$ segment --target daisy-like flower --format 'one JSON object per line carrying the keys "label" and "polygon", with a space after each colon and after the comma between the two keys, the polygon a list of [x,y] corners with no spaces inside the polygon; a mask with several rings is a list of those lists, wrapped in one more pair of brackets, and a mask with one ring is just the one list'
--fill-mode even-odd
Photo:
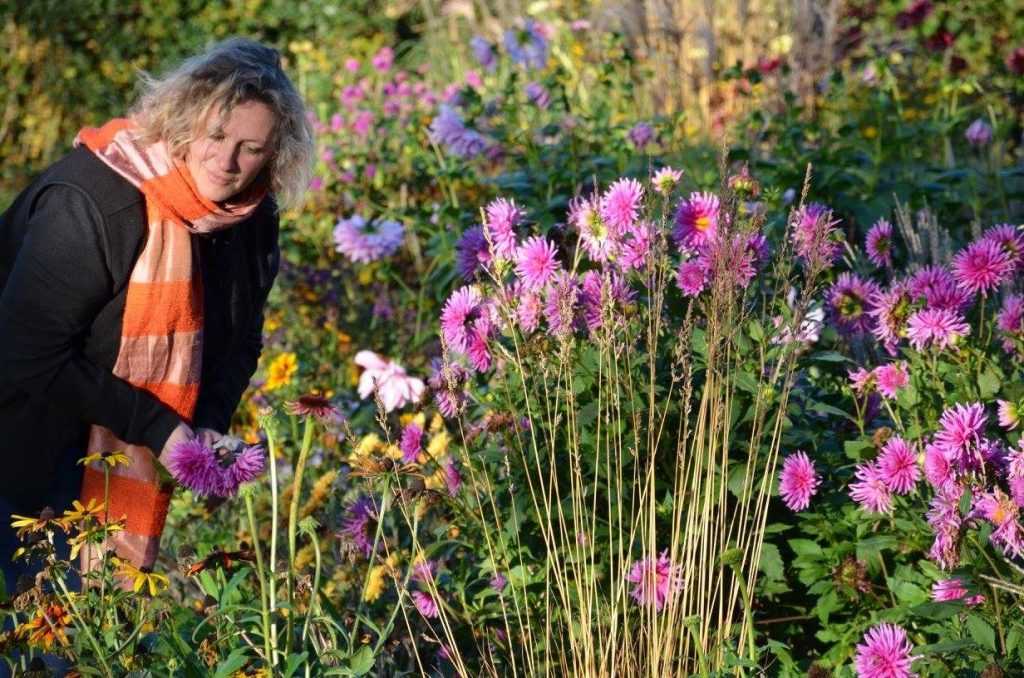
{"label": "daisy-like flower", "polygon": [[356,365],[365,368],[359,379],[358,390],[360,398],[366,399],[376,392],[387,412],[419,400],[425,388],[423,381],[407,374],[404,367],[369,350],[362,350],[357,353],[353,359]]}
{"label": "daisy-like flower", "polygon": [[959,542],[961,526],[963,521],[959,511],[959,503],[962,492],[958,485],[952,483],[938,488],[931,502],[929,510],[926,515],[929,524],[932,528],[935,535],[935,539],[929,553],[929,557],[944,569],[953,569],[959,562]]}
{"label": "daisy-like flower", "polygon": [[1014,402],[1003,400],[997,400],[997,413],[999,425],[1007,430],[1012,430],[1019,425],[1021,414],[1019,404]]}
{"label": "daisy-like flower", "polygon": [[550,334],[557,338],[564,338],[571,335],[577,323],[579,298],[581,293],[579,280],[569,272],[564,271],[557,274],[547,290],[544,308],[544,315],[547,321]]}
{"label": "daisy-like flower", "polygon": [[438,109],[438,113],[431,123],[429,130],[429,137],[433,142],[443,146],[453,155],[460,158],[470,159],[480,155],[492,147],[490,140],[477,131],[470,128],[466,125],[461,115],[451,106],[447,104],[441,104]]}
{"label": "daisy-like flower", "polygon": [[899,341],[906,334],[907,326],[907,320],[912,311],[912,299],[906,284],[901,282],[895,282],[889,289],[878,294],[872,300],[872,307],[869,311],[875,322],[872,332],[890,354],[895,355]]}
{"label": "daisy-like flower", "polygon": [[588,198],[578,197],[570,201],[569,207],[568,220],[578,231],[580,238],[580,244],[591,260],[598,263],[606,262],[615,256],[618,250],[618,240],[610,225],[602,218],[601,199],[597,197]]}
{"label": "daisy-like flower", "polygon": [[921,476],[917,463],[917,456],[911,445],[899,436],[893,436],[885,444],[876,462],[880,477],[889,489],[898,494],[906,494],[912,491]]}
{"label": "daisy-like flower", "polygon": [[919,351],[923,350],[927,346],[932,346],[940,350],[950,346],[955,346],[958,341],[970,333],[970,327],[959,313],[946,309],[922,309],[909,316],[907,323],[907,337],[912,347]]}
{"label": "daisy-like flower", "polygon": [[508,584],[508,580],[503,574],[496,572],[489,582],[490,587],[497,592],[502,592]]}
{"label": "daisy-like flower", "polygon": [[1003,493],[1001,489],[997,488],[993,491],[982,494],[975,502],[972,514],[982,516],[992,524],[994,528],[990,536],[991,542],[1000,547],[1004,554],[1010,557],[1019,557],[1024,555],[1024,533],[1019,520],[1019,508],[1012,498]]}
{"label": "daisy-like flower", "polygon": [[437,618],[439,615],[439,607],[437,602],[430,593],[417,590],[410,594],[415,605],[420,614],[425,618]]}
{"label": "daisy-like flower", "polygon": [[528,239],[517,249],[515,257],[516,265],[516,272],[526,291],[535,292],[541,291],[561,268],[561,264],[558,260],[556,245],[542,236],[533,236]]}
{"label": "daisy-like flower", "polygon": [[893,260],[893,228],[891,223],[884,218],[879,220],[870,228],[865,241],[865,249],[869,260],[878,267],[891,267]]}
{"label": "daisy-like flower", "polygon": [[404,427],[402,433],[399,447],[403,455],[402,460],[406,464],[415,462],[422,450],[423,430],[417,423],[411,422]]}
{"label": "daisy-like flower", "polygon": [[895,363],[890,363],[877,367],[873,370],[873,374],[876,380],[878,391],[885,397],[889,399],[895,399],[899,391],[906,387],[909,383],[909,372],[906,363],[902,361]]}
{"label": "daisy-like flower", "polygon": [[669,195],[679,182],[684,174],[683,170],[677,170],[670,167],[663,167],[656,172],[652,179],[652,185],[655,191],[660,194],[665,196]]}
{"label": "daisy-like flower", "polygon": [[954,577],[937,581],[932,586],[932,601],[941,602],[964,600],[965,604],[969,606],[975,606],[984,602],[984,595],[968,596],[968,590],[964,581],[958,577]]}
{"label": "daisy-like flower", "polygon": [[867,332],[871,326],[871,301],[880,291],[879,286],[871,280],[865,280],[853,273],[843,272],[837,279],[828,292],[829,308],[830,313],[839,331],[847,335]]}
{"label": "daisy-like flower", "polygon": [[236,454],[233,463],[224,470],[228,481],[225,488],[224,496],[233,496],[242,484],[253,481],[263,473],[266,467],[267,458],[264,449],[258,445],[244,447],[241,451]]}
{"label": "daisy-like flower", "polygon": [[864,368],[857,368],[859,369],[847,371],[851,386],[855,392],[862,395],[872,390],[875,385],[875,371]]}
{"label": "daisy-like flower", "polygon": [[983,234],[982,239],[996,243],[1008,256],[1015,271],[1021,270],[1024,266],[1024,234],[1018,227],[1011,224],[999,224],[989,229]]}
{"label": "daisy-like flower", "polygon": [[866,511],[876,513],[888,513],[892,508],[892,496],[891,491],[884,477],[877,464],[858,464],[855,474],[858,481],[850,485],[850,496]]}
{"label": "daisy-like flower", "polygon": [[682,575],[680,566],[673,563],[667,555],[667,551],[663,551],[657,558],[649,557],[636,562],[632,566],[630,571],[625,577],[626,581],[634,584],[630,594],[637,603],[643,606],[653,606],[655,610],[660,612],[671,598],[675,597],[682,588]]}
{"label": "daisy-like flower", "polygon": [[627,230],[620,247],[617,263],[624,272],[631,269],[644,270],[647,265],[655,235],[655,227],[650,221],[639,221]]}
{"label": "daisy-like flower", "polygon": [[340,414],[339,410],[333,405],[329,399],[318,394],[311,393],[300,396],[297,400],[287,402],[285,406],[287,412],[296,416],[308,416],[313,417],[321,421],[328,421],[337,418]]}
{"label": "daisy-like flower", "polygon": [[499,198],[486,205],[485,212],[484,232],[491,246],[491,251],[494,256],[505,259],[511,259],[515,256],[517,244],[516,228],[525,216],[522,210],[510,199]]}
{"label": "daisy-like flower", "polygon": [[679,247],[699,247],[711,241],[716,237],[720,210],[720,202],[718,197],[711,193],[704,193],[694,192],[680,203],[675,215],[675,227],[673,231],[673,238]]}
{"label": "daisy-like flower", "polygon": [[706,260],[702,257],[698,257],[682,262],[677,270],[676,283],[685,296],[697,296],[705,287],[708,281],[708,272]]}
{"label": "daisy-like flower", "polygon": [[348,508],[337,536],[347,541],[366,557],[371,555],[377,527],[377,520],[376,509],[371,498],[366,495],[360,495]]}
{"label": "daisy-like flower", "polygon": [[802,450],[787,456],[783,463],[779,478],[779,493],[787,507],[793,511],[804,511],[809,505],[811,499],[816,493],[821,481],[814,468],[813,464]]}
{"label": "daisy-like flower", "polygon": [[404,241],[404,227],[399,222],[383,219],[369,223],[358,214],[346,219],[341,219],[334,228],[333,235],[337,251],[355,263],[368,263],[394,254]]}
{"label": "daisy-like flower", "polygon": [[466,230],[456,245],[456,260],[457,270],[464,280],[471,282],[476,278],[479,271],[491,263],[491,256],[482,226],[476,226]]}
{"label": "daisy-like flower", "polygon": [[1024,296],[1017,294],[1010,294],[1005,298],[1002,306],[996,317],[996,326],[1004,336],[1003,345],[1004,350],[1011,353],[1015,350],[1014,339],[1019,339],[1024,336]]}
{"label": "daisy-like flower", "polygon": [[643,186],[636,179],[622,178],[612,184],[601,198],[600,203],[600,214],[605,223],[612,227],[613,231],[617,234],[623,232],[635,223],[638,212],[641,208],[644,194]]}
{"label": "daisy-like flower", "polygon": [[1012,275],[1015,265],[999,243],[992,240],[981,239],[972,243],[954,257],[952,264],[953,274],[960,286],[973,293],[984,295],[998,286]]}
{"label": "daisy-like flower", "polygon": [[960,471],[969,466],[981,447],[982,437],[987,420],[987,416],[981,403],[957,404],[943,411],[939,421],[940,430],[936,434],[933,441],[944,450],[948,459],[958,464]]}
{"label": "daisy-like flower", "polygon": [[865,635],[862,643],[858,645],[854,663],[858,678],[914,678],[917,674],[912,671],[912,664],[919,657],[912,655],[913,648],[904,629],[897,625],[882,623],[870,629]]}
{"label": "daisy-like flower", "polygon": [[965,137],[969,144],[978,148],[986,146],[991,140],[993,135],[993,131],[990,125],[981,118],[977,118],[970,124],[965,132]]}
{"label": "daisy-like flower", "polygon": [[796,253],[807,265],[828,267],[838,259],[842,251],[841,241],[842,235],[837,227],[839,220],[835,219],[831,209],[821,203],[810,203],[796,210],[791,226],[791,240]]}
{"label": "daisy-like flower", "polygon": [[923,299],[927,307],[933,309],[946,309],[963,314],[972,302],[972,296],[971,292],[959,286],[955,278],[949,270],[942,266],[926,266],[913,274],[907,282],[910,294],[916,299]]}

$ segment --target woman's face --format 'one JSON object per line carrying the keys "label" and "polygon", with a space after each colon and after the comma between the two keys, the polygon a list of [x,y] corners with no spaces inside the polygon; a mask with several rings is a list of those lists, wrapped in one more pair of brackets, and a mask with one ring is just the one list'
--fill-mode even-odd
{"label": "woman's face", "polygon": [[273,111],[265,104],[256,100],[235,105],[226,119],[222,119],[219,110],[212,110],[200,127],[199,135],[187,146],[186,163],[200,194],[205,198],[214,202],[224,201],[246,189],[260,173],[270,159],[272,152],[271,145],[276,120]]}

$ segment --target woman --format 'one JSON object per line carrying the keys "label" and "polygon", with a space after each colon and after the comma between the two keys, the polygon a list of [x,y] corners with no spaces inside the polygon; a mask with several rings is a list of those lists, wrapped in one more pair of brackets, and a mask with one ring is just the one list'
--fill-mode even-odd
{"label": "woman", "polygon": [[120,554],[140,566],[154,562],[170,493],[155,457],[164,457],[179,443],[200,435],[210,444],[220,439],[256,366],[261,348],[262,310],[279,264],[277,206],[296,207],[309,181],[313,151],[312,132],[300,96],[281,68],[278,52],[247,39],[230,39],[189,60],[160,80],[143,75],[144,92],[128,117],[79,132],[74,149],[21,193],[0,219],[0,516],[0,555],[9,592],[18,573],[10,559],[18,543],[9,527],[9,514],[33,515],[47,505],[59,515],[75,497],[104,499],[102,462],[84,470],[76,462],[84,455],[123,451],[130,461],[110,482],[109,515],[126,518],[127,528],[116,544]]}

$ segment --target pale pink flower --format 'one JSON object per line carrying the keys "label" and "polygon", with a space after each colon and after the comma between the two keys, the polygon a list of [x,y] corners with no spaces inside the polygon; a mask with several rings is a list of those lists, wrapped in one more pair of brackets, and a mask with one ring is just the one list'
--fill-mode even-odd
{"label": "pale pink flower", "polygon": [[892,495],[890,489],[877,465],[872,463],[858,465],[855,474],[858,481],[850,485],[850,496],[866,511],[876,513],[889,513],[892,508]]}
{"label": "pale pink flower", "polygon": [[409,376],[401,365],[369,350],[358,351],[353,361],[364,370],[359,380],[358,391],[360,398],[365,399],[375,392],[387,412],[419,400],[425,388],[424,382],[417,378]]}
{"label": "pale pink flower", "polygon": [[912,314],[907,320],[907,336],[911,345],[919,351],[930,345],[940,350],[950,346],[955,346],[960,339],[968,335],[970,331],[970,327],[959,313],[946,309],[923,309]]}
{"label": "pale pink flower", "polygon": [[873,372],[876,379],[879,392],[885,397],[889,399],[895,399],[899,391],[906,387],[909,383],[909,372],[906,363],[901,361],[897,363],[889,363],[876,367]]}
{"label": "pale pink flower", "polygon": [[672,169],[671,167],[663,167],[656,172],[652,179],[652,184],[656,192],[668,196],[681,179],[684,171]]}

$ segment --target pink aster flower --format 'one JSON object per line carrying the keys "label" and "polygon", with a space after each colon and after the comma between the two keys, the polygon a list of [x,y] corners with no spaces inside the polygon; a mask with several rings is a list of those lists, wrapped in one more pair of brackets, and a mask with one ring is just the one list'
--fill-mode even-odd
{"label": "pink aster flower", "polygon": [[416,583],[425,585],[434,580],[436,574],[439,566],[437,561],[432,559],[425,559],[417,561],[412,567],[411,578]]}
{"label": "pink aster flower", "polygon": [[1024,296],[1017,294],[1010,294],[1005,298],[1002,306],[996,317],[996,324],[1003,337],[1003,349],[1009,353],[1014,353],[1016,348],[1015,341],[1024,337]]}
{"label": "pink aster flower", "polygon": [[442,335],[447,344],[455,350],[465,353],[468,349],[471,335],[474,330],[475,323],[485,312],[483,298],[478,288],[474,286],[464,286],[453,292],[446,302],[441,314],[440,321]]}
{"label": "pink aster flower", "polygon": [[921,476],[917,463],[917,456],[911,445],[899,436],[893,436],[885,444],[877,460],[877,467],[881,478],[888,488],[898,494],[906,494],[912,491]]}
{"label": "pink aster flower", "polygon": [[954,470],[950,461],[946,454],[944,446],[933,442],[926,445],[925,450],[924,471],[925,477],[933,487],[940,488],[955,483]]}
{"label": "pink aster flower", "polygon": [[515,257],[516,265],[516,272],[527,291],[534,292],[542,290],[560,269],[561,265],[557,258],[557,248],[552,242],[541,236],[533,236],[517,249]]}
{"label": "pink aster flower", "polygon": [[999,425],[1007,430],[1012,430],[1017,427],[1020,421],[1020,409],[1017,403],[1004,400],[998,400],[997,403],[998,408],[997,413]]}
{"label": "pink aster flower", "polygon": [[637,180],[630,178],[621,178],[612,184],[601,198],[600,205],[600,213],[602,218],[613,230],[617,234],[632,226],[642,205],[644,190],[641,184]]}
{"label": "pink aster flower", "polygon": [[392,66],[394,62],[394,53],[391,47],[387,46],[384,46],[372,57],[371,62],[374,68],[380,72],[387,72]]}
{"label": "pink aster flower", "polygon": [[1019,228],[1011,224],[999,224],[989,229],[983,234],[982,239],[996,243],[1007,255],[1015,271],[1021,270],[1024,266],[1024,232]]}
{"label": "pink aster flower", "polygon": [[620,245],[619,257],[617,263],[624,272],[631,269],[644,270],[647,266],[655,236],[655,226],[650,222],[640,220],[628,229]]}
{"label": "pink aster flower", "polygon": [[706,260],[702,257],[698,257],[682,262],[678,269],[676,277],[676,283],[685,296],[697,296],[704,288],[708,281],[708,270]]}
{"label": "pink aster flower", "polygon": [[918,657],[911,654],[913,649],[904,629],[897,625],[882,623],[870,629],[865,635],[862,643],[858,645],[854,662],[858,678],[914,678],[917,674],[912,671],[912,664]]}
{"label": "pink aster flower", "polygon": [[511,200],[499,198],[486,205],[485,211],[486,217],[484,225],[485,233],[491,245],[492,252],[494,256],[506,259],[513,259],[516,249],[516,228],[525,216],[521,209]]}
{"label": "pink aster flower", "polygon": [[407,464],[415,462],[419,454],[422,450],[423,429],[416,423],[410,423],[403,428],[399,446],[403,456],[402,461]]}
{"label": "pink aster flower", "polygon": [[444,466],[444,476],[447,489],[450,496],[455,497],[458,493],[462,485],[463,480],[456,461],[451,459]]}
{"label": "pink aster flower", "polygon": [[872,302],[872,308],[869,312],[875,322],[872,332],[890,354],[895,355],[899,341],[906,333],[907,320],[912,310],[912,299],[906,284],[901,282],[895,282],[889,289],[876,295]]}
{"label": "pink aster flower", "polygon": [[806,265],[828,267],[838,259],[842,251],[842,235],[837,227],[839,220],[835,219],[831,209],[821,203],[810,203],[795,211],[791,225],[791,239],[796,254],[804,261]]}
{"label": "pink aster flower", "polygon": [[933,346],[940,350],[950,346],[955,346],[958,341],[970,333],[970,327],[959,313],[946,309],[924,309],[911,314],[907,322],[907,336],[911,345],[917,350],[922,350],[927,346]]}
{"label": "pink aster flower", "polygon": [[945,410],[939,420],[940,429],[936,434],[934,439],[936,444],[942,447],[948,458],[959,465],[958,471],[970,466],[972,458],[976,456],[981,446],[982,438],[987,419],[982,403],[972,403],[970,404],[957,404]]}
{"label": "pink aster flower", "polygon": [[879,267],[891,267],[893,260],[893,242],[892,238],[893,230],[892,224],[883,218],[878,220],[871,228],[866,236],[865,247],[869,261]]}
{"label": "pink aster flower", "polygon": [[646,606],[653,606],[655,610],[660,612],[669,600],[675,596],[682,588],[682,576],[680,567],[672,563],[668,556],[667,551],[663,551],[656,559],[651,557],[635,562],[625,579],[635,585],[630,594],[639,605]]}
{"label": "pink aster flower", "polygon": [[899,391],[906,387],[909,383],[909,372],[906,363],[901,361],[897,363],[889,363],[875,368],[873,372],[876,379],[879,392],[885,397],[889,399],[895,399]]}
{"label": "pink aster flower", "polygon": [[199,437],[178,443],[169,453],[165,465],[173,478],[184,487],[201,496],[220,496],[223,487],[222,472],[214,451],[205,445]]}
{"label": "pink aster flower", "polygon": [[652,183],[654,190],[660,194],[665,196],[669,195],[682,178],[684,172],[681,170],[676,170],[670,167],[663,167],[656,172],[652,179]]}
{"label": "pink aster flower", "polygon": [[711,193],[702,193],[694,192],[680,203],[675,216],[675,227],[673,233],[673,237],[679,247],[699,247],[713,240],[717,234],[720,206],[719,198]]}
{"label": "pink aster flower", "polygon": [[982,594],[968,597],[968,590],[964,581],[958,577],[944,579],[934,582],[932,588],[932,601],[941,602],[964,600],[965,604],[969,606],[975,606],[984,602],[985,598]]}
{"label": "pink aster flower", "polygon": [[1012,498],[1003,493],[1001,489],[997,488],[993,491],[984,493],[976,500],[971,514],[982,516],[993,525],[994,529],[990,536],[991,543],[1000,547],[1004,554],[1010,557],[1019,557],[1024,555],[1024,533],[1019,520],[1019,508]]}
{"label": "pink aster flower", "polygon": [[954,257],[952,264],[953,274],[960,286],[973,293],[987,294],[991,290],[997,287],[1012,275],[1014,268],[1014,263],[1000,245],[992,240],[981,239],[972,243]]}
{"label": "pink aster flower", "polygon": [[869,370],[865,368],[859,368],[857,369],[848,371],[848,376],[850,380],[851,386],[855,392],[862,395],[866,392],[870,392],[875,387],[875,370]]}
{"label": "pink aster flower", "polygon": [[960,487],[955,484],[949,484],[938,488],[926,516],[935,536],[934,542],[929,552],[929,557],[941,567],[948,570],[956,567],[959,562],[959,542],[962,520],[959,510],[959,503],[962,492]]}
{"label": "pink aster flower", "polygon": [[491,257],[487,242],[482,227],[476,226],[466,230],[456,245],[456,263],[458,272],[467,282],[475,279],[479,271],[491,263]]}
{"label": "pink aster flower", "polygon": [[779,492],[786,506],[793,511],[803,511],[809,506],[811,497],[816,493],[821,481],[806,453],[799,451],[786,457],[779,478]]}
{"label": "pink aster flower", "polygon": [[466,385],[471,375],[467,369],[455,362],[443,363],[440,359],[434,358],[431,363],[432,373],[428,379],[428,383],[434,393],[435,401],[441,414],[446,418],[452,418],[458,415],[463,411],[467,397]]}
{"label": "pink aster flower", "polygon": [[430,593],[417,590],[410,594],[417,609],[424,618],[437,618],[439,615],[439,607],[437,602]]}
{"label": "pink aster flower", "polygon": [[495,573],[493,577],[489,580],[489,584],[493,590],[500,593],[504,590],[508,583],[507,577],[500,573]]}
{"label": "pink aster flower", "polygon": [[892,508],[892,496],[891,491],[884,477],[877,464],[862,464],[857,466],[855,474],[858,481],[850,485],[850,496],[866,511],[876,513],[888,513]]}
{"label": "pink aster flower", "polygon": [[608,261],[616,255],[619,245],[617,235],[611,225],[607,223],[602,215],[601,200],[595,196],[591,198],[579,197],[572,200],[569,205],[568,221],[576,228],[580,237],[580,244],[591,260],[600,263]]}
{"label": "pink aster flower", "polygon": [[871,301],[880,291],[879,286],[871,280],[865,280],[853,273],[845,272],[840,274],[828,293],[829,310],[838,330],[846,335],[867,332],[871,325]]}

